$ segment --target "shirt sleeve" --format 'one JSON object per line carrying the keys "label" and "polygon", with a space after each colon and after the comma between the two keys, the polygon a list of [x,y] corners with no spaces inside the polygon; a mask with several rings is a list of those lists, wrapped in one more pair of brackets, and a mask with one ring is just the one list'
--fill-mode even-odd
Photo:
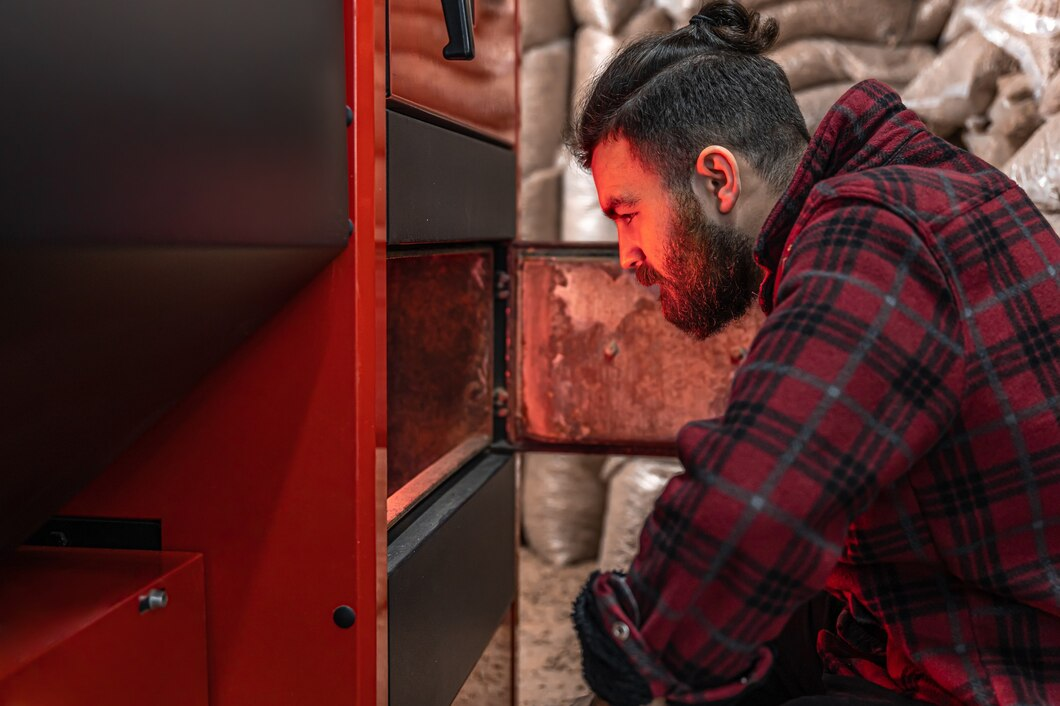
{"label": "shirt sleeve", "polygon": [[609,574],[590,582],[605,633],[612,635],[657,697],[665,696],[670,703],[707,703],[736,695],[743,684],[753,683],[770,655],[762,646],[778,634],[797,607],[821,590],[842,553],[850,523],[940,439],[958,410],[964,369],[960,319],[944,275],[927,247],[908,222],[872,202],[836,198],[816,208],[816,215],[792,235],[778,276],[777,301],[735,378],[725,416],[684,426],[677,443],[686,473],[670,481],[643,530],[639,553],[625,582],[631,594],[623,599]]}

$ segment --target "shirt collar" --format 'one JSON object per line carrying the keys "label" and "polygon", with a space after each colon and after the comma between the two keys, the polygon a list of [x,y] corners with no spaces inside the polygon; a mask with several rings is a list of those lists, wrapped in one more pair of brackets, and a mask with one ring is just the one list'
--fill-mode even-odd
{"label": "shirt collar", "polygon": [[917,117],[902,104],[900,97],[893,89],[876,80],[867,80],[856,85],[846,92],[827,113],[811,140],[790,184],[771,212],[759,234],[755,250],[755,260],[766,271],[759,296],[761,308],[768,314],[772,307],[776,271],[787,239],[809,195],[817,183],[830,177],[879,166],[888,162],[903,145],[924,127]]}

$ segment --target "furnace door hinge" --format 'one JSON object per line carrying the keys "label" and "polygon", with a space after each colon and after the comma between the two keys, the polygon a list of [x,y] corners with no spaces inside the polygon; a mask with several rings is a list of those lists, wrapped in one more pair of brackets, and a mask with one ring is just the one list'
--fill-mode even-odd
{"label": "furnace door hinge", "polygon": [[496,299],[505,300],[509,298],[511,290],[511,277],[506,271],[497,271],[495,279],[495,287]]}
{"label": "furnace door hinge", "polygon": [[508,389],[502,386],[494,387],[493,395],[494,414],[498,417],[507,417],[509,413],[509,394]]}

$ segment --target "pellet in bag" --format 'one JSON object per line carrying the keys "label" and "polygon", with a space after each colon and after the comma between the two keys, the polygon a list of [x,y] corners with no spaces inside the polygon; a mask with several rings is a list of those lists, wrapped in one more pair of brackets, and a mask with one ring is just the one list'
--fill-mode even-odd
{"label": "pellet in bag", "polygon": [[521,39],[523,51],[562,38],[569,38],[573,31],[573,21],[568,0],[528,0],[519,4]]}
{"label": "pellet in bag", "polygon": [[1060,114],[1051,117],[1037,130],[1012,158],[1005,167],[1004,171],[1024,189],[1028,195],[1044,212],[1060,212]]}
{"label": "pellet in bag", "polygon": [[604,465],[602,474],[607,483],[607,499],[600,550],[599,566],[602,571],[627,570],[638,551],[641,531],[655,504],[669,480],[684,471],[681,464],[673,459],[635,457],[610,457]]}
{"label": "pellet in bag", "polygon": [[937,54],[932,45],[918,44],[890,48],[863,42],[846,42],[825,38],[812,38],[799,40],[783,46],[771,53],[770,57],[784,69],[792,89],[796,91],[823,84],[849,80],[853,82],[874,78],[892,85],[907,84],[936,58]]}
{"label": "pellet in bag", "polygon": [[1024,73],[1015,73],[999,77],[997,84],[997,94],[987,113],[991,132],[1005,137],[1018,146],[1023,144],[1029,137],[1043,122],[1034,99],[1032,86],[1029,78]]}
{"label": "pellet in bag", "polygon": [[973,128],[968,128],[962,134],[962,140],[967,150],[997,168],[1002,168],[1015,153],[1018,147],[1006,136],[989,131]]}
{"label": "pellet in bag", "polygon": [[771,53],[768,57],[778,63],[785,72],[792,90],[796,91],[822,84],[841,80],[846,78],[844,69],[838,55],[840,42],[832,39],[801,39],[782,46]]}
{"label": "pellet in bag", "polygon": [[555,242],[559,240],[561,205],[561,191],[564,166],[553,166],[523,176],[520,183],[518,221],[518,235],[520,240],[534,242]]}
{"label": "pellet in bag", "polygon": [[805,37],[822,36],[847,40],[857,40],[892,45],[909,41],[918,0],[789,0],[780,4],[768,6],[762,10],[762,15],[774,17],[780,24],[779,42],[784,43]]}
{"label": "pellet in bag", "polygon": [[605,497],[605,485],[600,476],[602,457],[563,454],[531,453],[522,456],[522,516],[525,541],[533,552],[550,564],[560,566],[595,558],[599,548]]}
{"label": "pellet in bag", "polygon": [[1014,67],[1013,61],[1001,49],[975,31],[967,33],[945,48],[942,53],[911,82],[902,94],[904,103],[921,117],[933,131],[944,137],[952,135],[972,116],[983,114],[995,96],[997,78]]}
{"label": "pellet in bag", "polygon": [[1050,79],[1060,70],[1060,0],[971,0],[961,9],[970,24],[991,42],[1016,59],[1031,83],[1036,96],[1040,97]]}
{"label": "pellet in bag", "polygon": [[561,145],[563,132],[569,118],[569,96],[571,76],[572,42],[567,38],[528,50],[524,53],[520,77],[521,89],[521,110],[519,156],[520,170],[523,174],[553,165],[557,151]]}
{"label": "pellet in bag", "polygon": [[561,242],[599,242],[612,243],[617,242],[617,230],[615,224],[603,214],[592,175],[584,169],[572,158],[568,162],[563,179],[563,192]]}
{"label": "pellet in bag", "polygon": [[[571,5],[575,19],[581,24],[594,26],[610,34],[615,34],[637,9],[640,4],[640,0],[571,0]],[[531,2],[536,0],[527,0]]]}

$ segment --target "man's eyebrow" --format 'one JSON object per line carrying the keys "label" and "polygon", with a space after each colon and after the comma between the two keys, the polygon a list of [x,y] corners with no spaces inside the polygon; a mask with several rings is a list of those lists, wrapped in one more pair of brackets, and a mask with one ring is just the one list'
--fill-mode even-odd
{"label": "man's eyebrow", "polygon": [[616,210],[619,206],[634,206],[640,201],[636,197],[625,195],[610,198],[603,210],[604,214],[610,219],[614,221],[617,217]]}

